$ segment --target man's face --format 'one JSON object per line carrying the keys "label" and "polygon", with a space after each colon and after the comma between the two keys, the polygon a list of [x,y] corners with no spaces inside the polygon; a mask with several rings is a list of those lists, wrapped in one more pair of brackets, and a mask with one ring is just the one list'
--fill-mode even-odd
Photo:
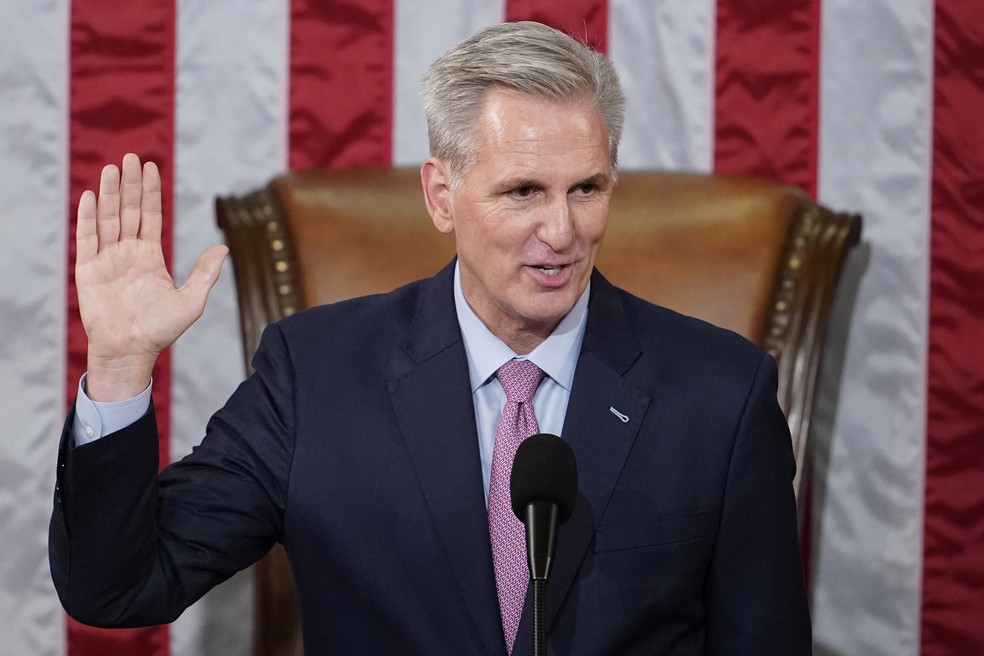
{"label": "man's face", "polygon": [[519,353],[528,352],[545,339],[585,290],[606,228],[613,180],[607,136],[600,112],[592,102],[563,103],[534,99],[504,90],[489,92],[476,124],[477,162],[464,172],[458,190],[444,188],[439,205],[446,207],[444,216],[434,216],[435,225],[444,232],[454,232],[465,299],[490,330]]}

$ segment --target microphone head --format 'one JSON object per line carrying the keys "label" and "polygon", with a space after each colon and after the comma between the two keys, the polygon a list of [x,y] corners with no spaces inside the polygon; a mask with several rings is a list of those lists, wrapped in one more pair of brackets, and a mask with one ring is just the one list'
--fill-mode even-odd
{"label": "microphone head", "polygon": [[575,456],[569,444],[558,436],[547,434],[536,434],[523,441],[518,448],[513,464],[510,480],[511,504],[515,514],[523,523],[527,504],[534,502],[550,502],[557,505],[559,512],[558,523],[564,523],[573,511],[577,495],[577,470]]}

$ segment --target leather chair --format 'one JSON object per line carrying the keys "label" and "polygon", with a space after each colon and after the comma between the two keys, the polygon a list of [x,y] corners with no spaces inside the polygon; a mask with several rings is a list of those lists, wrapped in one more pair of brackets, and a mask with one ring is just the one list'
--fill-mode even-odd
{"label": "leather chair", "polygon": [[[802,501],[809,428],[825,330],[846,254],[860,240],[861,222],[859,215],[836,213],[814,203],[799,190],[766,180],[742,176],[659,172],[622,172],[612,201],[608,231],[596,265],[610,281],[643,298],[740,333],[774,356],[779,365],[779,400],[789,423],[798,467],[793,489]],[[426,213],[417,169],[310,170],[276,177],[265,189],[243,196],[217,199],[217,215],[231,252],[237,285],[246,369],[265,325],[307,307],[390,289],[436,272],[454,256],[453,237],[436,232]],[[284,552],[279,548],[257,565],[255,652],[263,656],[301,654],[296,602]]]}

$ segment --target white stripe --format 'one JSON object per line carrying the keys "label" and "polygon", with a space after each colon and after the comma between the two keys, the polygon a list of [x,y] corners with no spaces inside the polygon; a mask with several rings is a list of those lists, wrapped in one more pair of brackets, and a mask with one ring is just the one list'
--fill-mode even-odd
{"label": "white stripe", "polygon": [[919,631],[925,422],[932,74],[932,3],[928,0],[881,0],[864,4],[849,0],[825,0],[823,7],[819,197],[829,205],[863,212],[867,256],[854,261],[855,269],[864,269],[846,342],[831,344],[833,361],[843,358],[844,380],[824,401],[825,407],[835,403],[833,442],[818,445],[821,456],[829,452],[829,463],[819,461],[815,535],[815,637],[818,653],[914,656],[919,653]]}
{"label": "white stripe", "polygon": [[[270,178],[287,169],[287,90],[289,3],[240,1],[220,3],[179,0],[177,7],[177,95],[176,99],[174,272],[176,280],[184,281],[202,251],[223,239],[215,223],[214,197],[263,187]],[[183,456],[200,440],[209,416],[224,403],[244,374],[233,273],[227,261],[220,280],[210,296],[205,314],[176,344],[173,350],[171,452],[174,459]],[[246,571],[215,590],[181,616],[172,629],[172,652],[175,656],[243,654],[251,652],[250,622],[244,619],[252,617],[251,572]]]}
{"label": "white stripe", "polygon": [[25,1],[0,4],[0,188],[0,243],[5,249],[0,261],[0,400],[6,437],[0,441],[0,574],[0,633],[3,653],[54,656],[64,652],[64,616],[51,584],[47,561],[47,525],[51,510],[58,439],[65,410],[66,241],[67,199],[68,11],[64,3],[30,3]]}
{"label": "white stripe", "polygon": [[505,15],[505,0],[433,0],[425,5],[411,0],[395,0],[395,12],[393,150],[393,165],[419,165],[429,154],[426,124],[418,95],[421,79],[434,61],[458,42],[484,27],[502,22]]}
{"label": "white stripe", "polygon": [[661,168],[710,171],[713,163],[713,110],[715,1],[711,0],[694,0],[686,2],[653,2],[649,0],[609,0],[609,53],[619,72],[627,97],[626,124],[620,149],[620,161],[623,168]]}

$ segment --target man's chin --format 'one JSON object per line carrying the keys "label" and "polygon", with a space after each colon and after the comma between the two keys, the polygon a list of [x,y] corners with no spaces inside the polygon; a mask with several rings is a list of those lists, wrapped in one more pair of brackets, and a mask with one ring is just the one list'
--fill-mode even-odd
{"label": "man's chin", "polygon": [[569,292],[563,296],[557,295],[553,298],[545,299],[538,299],[522,314],[528,323],[541,327],[548,325],[551,331],[571,310],[578,299],[578,295]]}

